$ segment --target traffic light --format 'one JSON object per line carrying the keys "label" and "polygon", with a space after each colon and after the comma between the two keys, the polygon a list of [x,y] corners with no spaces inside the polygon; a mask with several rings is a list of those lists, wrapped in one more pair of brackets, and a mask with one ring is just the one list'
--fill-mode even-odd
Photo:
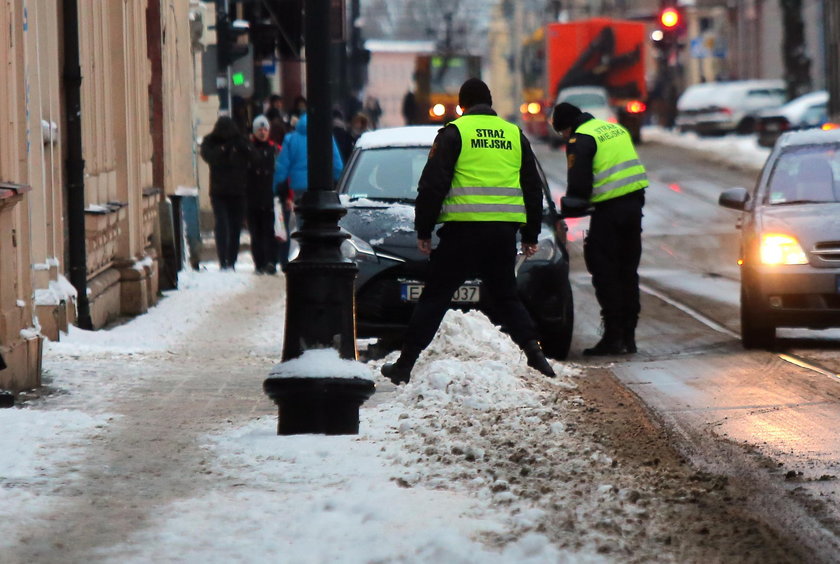
{"label": "traffic light", "polygon": [[671,6],[665,8],[660,12],[659,19],[660,24],[665,31],[675,31],[681,24],[681,15],[677,8]]}
{"label": "traffic light", "polygon": [[217,36],[217,40],[219,63],[219,68],[224,68],[229,66],[239,59],[246,56],[251,52],[248,43],[239,43],[238,38],[249,32],[249,26],[248,22],[241,20],[230,21],[226,16],[222,15],[218,20],[216,24],[215,29]]}
{"label": "traffic light", "polygon": [[670,0],[663,3],[657,15],[657,25],[651,36],[652,43],[660,59],[673,62],[673,60],[680,48],[682,48],[681,39],[685,32],[686,26],[682,10]]}
{"label": "traffic light", "polygon": [[675,5],[669,4],[665,4],[661,9],[658,16],[658,29],[661,33],[661,38],[665,43],[672,44],[677,42],[678,38],[684,34],[686,28],[683,14],[680,8]]}
{"label": "traffic light", "polygon": [[246,54],[233,61],[230,67],[230,86],[232,95],[247,98],[252,96],[254,92],[254,63],[253,46],[249,44],[244,46],[246,49]]}

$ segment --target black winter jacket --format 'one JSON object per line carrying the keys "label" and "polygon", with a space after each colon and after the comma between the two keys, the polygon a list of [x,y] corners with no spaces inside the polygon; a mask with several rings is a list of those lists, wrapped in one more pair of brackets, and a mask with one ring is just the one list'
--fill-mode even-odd
{"label": "black winter jacket", "polygon": [[271,140],[265,142],[252,138],[253,151],[248,171],[247,195],[249,208],[273,208],[274,193],[273,188],[273,180],[276,157],[280,148]]}
{"label": "black winter jacket", "polygon": [[210,197],[245,197],[246,191],[247,172],[253,149],[247,139],[238,136],[233,138],[223,139],[210,134],[204,138],[200,150],[201,157],[208,163],[210,170]]}
{"label": "black winter jacket", "polygon": [[[419,239],[430,239],[440,213],[443,201],[450,190],[455,168],[461,149],[461,137],[456,125],[449,124],[439,131],[418,184],[418,195],[415,205],[415,228]],[[541,228],[543,195],[542,184],[536,165],[536,159],[530,144],[525,136],[521,133],[522,161],[520,172],[520,183],[525,203],[527,223],[521,227],[522,241],[526,243],[536,243]],[[487,105],[478,105],[468,110],[467,115],[498,115]]]}

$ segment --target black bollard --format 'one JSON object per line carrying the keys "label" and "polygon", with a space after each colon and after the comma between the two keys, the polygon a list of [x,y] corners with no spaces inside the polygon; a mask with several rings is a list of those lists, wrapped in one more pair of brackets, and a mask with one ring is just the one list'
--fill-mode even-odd
{"label": "black bollard", "polygon": [[14,407],[15,403],[15,396],[11,392],[4,390],[0,390],[0,408],[9,408]]}
{"label": "black bollard", "polygon": [[278,405],[278,435],[307,434],[324,434],[328,435],[359,434],[359,408],[376,391],[368,367],[358,362],[339,358],[337,351],[333,349],[310,350],[299,358],[277,365],[263,384],[264,392]]}

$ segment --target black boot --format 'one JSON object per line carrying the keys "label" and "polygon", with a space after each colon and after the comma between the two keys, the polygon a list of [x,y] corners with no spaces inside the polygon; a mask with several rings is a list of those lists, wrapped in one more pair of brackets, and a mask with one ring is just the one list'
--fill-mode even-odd
{"label": "black boot", "polygon": [[623,328],[623,339],[626,350],[627,353],[632,354],[638,353],[635,338],[635,331],[637,323],[636,318],[631,321],[625,320]]}
{"label": "black boot", "polygon": [[526,354],[528,366],[535,369],[544,375],[550,377],[555,377],[556,375],[554,371],[546,359],[538,341],[533,340],[525,343],[522,347],[522,349]]}
{"label": "black boot", "polygon": [[589,356],[620,355],[628,352],[624,339],[623,327],[615,321],[605,320],[604,332],[602,338],[595,346],[583,350],[583,356]]}
{"label": "black boot", "polygon": [[412,369],[422,349],[418,347],[407,346],[402,349],[399,359],[393,363],[384,364],[381,368],[381,373],[396,385],[409,382]]}

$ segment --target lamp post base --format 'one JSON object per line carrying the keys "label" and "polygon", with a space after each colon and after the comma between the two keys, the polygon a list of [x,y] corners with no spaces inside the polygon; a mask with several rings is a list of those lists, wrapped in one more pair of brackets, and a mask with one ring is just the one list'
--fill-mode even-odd
{"label": "lamp post base", "polygon": [[374,383],[370,380],[357,378],[270,377],[264,381],[263,387],[265,392],[278,406],[278,435],[309,434],[324,434],[329,435],[358,434],[359,426],[359,408],[375,391]]}

